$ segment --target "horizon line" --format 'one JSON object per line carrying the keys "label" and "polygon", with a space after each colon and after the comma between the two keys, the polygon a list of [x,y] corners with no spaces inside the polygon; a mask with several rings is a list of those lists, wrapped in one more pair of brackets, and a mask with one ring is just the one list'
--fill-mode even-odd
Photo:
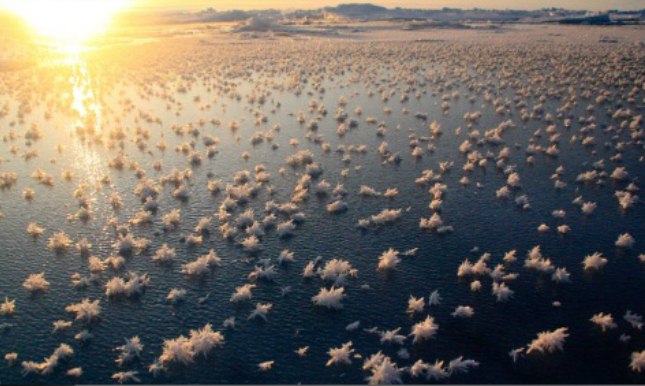
{"label": "horizon line", "polygon": [[327,8],[335,8],[342,5],[372,5],[385,8],[388,10],[403,9],[430,11],[455,10],[464,11],[508,11],[531,12],[551,10],[555,10],[575,12],[597,12],[604,13],[612,11],[625,12],[645,12],[645,6],[640,8],[624,8],[610,7],[602,10],[598,10],[581,8],[580,9],[561,7],[549,7],[549,6],[527,9],[507,7],[500,8],[492,7],[457,7],[453,6],[431,7],[420,7],[400,6],[390,7],[370,2],[340,2],[335,5],[324,5],[313,7],[280,7],[280,6],[256,8],[219,8],[214,5],[150,5],[140,5],[129,7],[129,10],[156,10],[179,11],[186,11],[197,12],[211,9],[217,12],[223,12],[242,11],[247,12],[276,10],[277,11],[308,11],[323,10]]}

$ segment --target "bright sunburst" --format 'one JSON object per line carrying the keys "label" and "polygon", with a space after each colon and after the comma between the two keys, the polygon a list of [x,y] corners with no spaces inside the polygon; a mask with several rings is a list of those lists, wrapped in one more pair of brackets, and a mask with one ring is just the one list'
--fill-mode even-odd
{"label": "bright sunburst", "polygon": [[55,40],[64,44],[74,44],[81,43],[94,36],[105,31],[113,15],[118,11],[124,8],[130,0],[0,0],[1,6],[19,15],[39,34]]}

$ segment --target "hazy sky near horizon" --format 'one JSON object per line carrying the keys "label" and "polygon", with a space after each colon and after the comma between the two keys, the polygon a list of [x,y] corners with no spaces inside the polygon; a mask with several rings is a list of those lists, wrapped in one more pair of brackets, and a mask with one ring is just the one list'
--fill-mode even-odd
{"label": "hazy sky near horizon", "polygon": [[371,1],[333,0],[240,0],[236,1],[224,0],[131,0],[137,4],[147,7],[173,8],[184,9],[194,9],[211,7],[217,10],[246,9],[265,9],[269,8],[290,9],[307,9],[353,2],[368,2],[388,7],[433,8],[449,7],[464,8],[518,9],[527,10],[549,7],[558,7],[570,9],[602,10],[613,9],[633,10],[645,8],[645,0],[513,0],[375,0]]}

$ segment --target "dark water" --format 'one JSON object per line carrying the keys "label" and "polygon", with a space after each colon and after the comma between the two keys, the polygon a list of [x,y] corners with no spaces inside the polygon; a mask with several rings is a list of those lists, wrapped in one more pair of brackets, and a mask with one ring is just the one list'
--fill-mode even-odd
{"label": "dark water", "polygon": [[[1,353],[19,352],[19,360],[40,360],[66,341],[77,353],[51,376],[22,376],[20,366],[0,366],[0,383],[66,383],[65,370],[79,365],[85,370],[81,383],[108,383],[116,370],[114,348],[136,334],[145,346],[141,359],[123,370],[137,370],[145,383],[362,383],[368,374],[361,369],[362,359],[354,359],[353,365],[326,367],[327,350],[350,340],[364,358],[382,349],[404,368],[419,359],[429,362],[461,356],[477,360],[481,366],[464,375],[454,375],[447,383],[644,383],[645,377],[628,369],[630,353],[645,349],[645,337],[621,318],[627,309],[645,314],[643,277],[645,266],[637,257],[643,250],[645,215],[642,204],[622,212],[613,193],[628,182],[591,186],[576,183],[574,178],[598,160],[606,159],[609,174],[615,166],[609,159],[615,152],[601,145],[612,137],[597,130],[595,152],[568,141],[580,124],[562,132],[560,156],[552,159],[538,153],[532,166],[525,163],[524,148],[535,129],[547,127],[543,121],[522,122],[514,108],[511,116],[499,117],[480,95],[474,105],[461,97],[444,116],[439,108],[440,97],[427,94],[404,105],[411,113],[402,115],[397,97],[384,104],[377,95],[368,97],[365,85],[341,80],[326,85],[327,92],[320,97],[330,113],[319,122],[319,132],[333,148],[329,154],[304,138],[307,130],[288,114],[304,110],[312,96],[276,92],[271,96],[283,104],[274,115],[268,104],[260,108],[270,120],[256,129],[245,101],[218,98],[209,113],[199,112],[191,97],[211,98],[201,86],[175,97],[185,105],[179,117],[159,99],[141,100],[134,90],[126,89],[138,107],[163,118],[164,127],[150,123],[152,156],[138,150],[132,142],[126,140],[124,153],[141,164],[152,178],[190,166],[184,156],[173,148],[191,137],[178,137],[167,128],[205,116],[220,118],[223,127],[204,126],[201,133],[220,136],[219,153],[193,169],[189,201],[174,200],[167,186],[159,197],[159,211],[152,225],[131,227],[134,235],[152,240],[149,252],[127,259],[126,269],[150,275],[151,285],[138,299],[106,299],[103,284],[114,274],[108,269],[99,284],[80,291],[69,284],[72,272],[87,273],[87,261],[73,249],[58,256],[46,247],[48,236],[62,229],[76,241],[85,237],[93,243],[93,254],[104,258],[113,252],[114,235],[105,222],[113,215],[106,200],[113,190],[121,193],[125,206],[115,214],[123,223],[141,207],[133,191],[138,179],[129,171],[116,171],[106,166],[117,151],[81,143],[58,125],[42,123],[45,138],[34,144],[40,156],[26,162],[8,151],[10,143],[0,144],[5,161],[0,168],[19,173],[17,186],[0,192],[3,218],[0,222],[0,296],[16,299],[17,309],[14,316],[0,318],[14,326],[0,335]],[[264,162],[277,192],[273,200],[287,202],[301,172],[285,166],[285,159],[295,151],[287,144],[291,137],[300,139],[298,149],[309,148],[324,171],[321,178],[345,184],[349,211],[339,215],[328,214],[324,208],[331,199],[312,196],[301,206],[307,218],[291,238],[279,239],[273,230],[263,239],[260,258],[274,258],[286,247],[295,253],[296,262],[280,267],[275,282],[257,282],[252,301],[233,304],[228,301],[235,288],[245,283],[254,265],[241,260],[246,255],[237,244],[224,240],[214,226],[202,246],[188,248],[179,238],[192,231],[199,217],[215,214],[225,195],[211,196],[206,187],[209,173],[230,183],[235,172]],[[470,174],[471,186],[459,185],[465,159],[457,149],[465,136],[455,137],[454,128],[464,126],[463,113],[482,109],[483,117],[477,127],[484,131],[511,117],[517,126],[504,135],[522,180],[521,193],[528,194],[532,208],[527,211],[495,198],[495,191],[505,183],[505,175],[494,167],[494,161]],[[237,329],[224,331],[225,345],[189,366],[180,366],[155,379],[146,368],[161,354],[162,342],[210,322],[217,330],[230,315],[237,317]],[[497,303],[491,293],[491,279],[483,278],[481,292],[471,292],[467,281],[457,279],[456,270],[465,257],[475,261],[483,251],[492,253],[490,266],[500,263],[505,252],[516,248],[519,260],[506,270],[521,274],[510,286],[516,293],[509,302]],[[348,280],[343,310],[333,311],[312,305],[311,299],[323,285],[320,279],[303,280],[303,267],[315,257],[348,259],[359,271],[358,278]],[[419,217],[430,217],[428,189],[413,182],[423,171],[450,159],[456,166],[442,178],[448,187],[441,212],[444,223],[454,226],[455,232],[441,237],[418,229]],[[398,345],[380,345],[378,336],[361,330],[378,325],[380,330],[401,327],[404,334],[429,313],[440,326],[436,339],[420,345],[405,344],[411,359],[397,359]],[[82,325],[52,335],[51,322],[70,318],[64,307],[85,298],[101,299],[101,320],[90,327],[95,338],[83,345],[73,338]],[[507,354],[510,349],[528,344],[539,332],[565,326],[570,329],[564,352],[531,356],[514,364]],[[101,191],[93,193],[94,218],[87,223],[64,221],[78,207],[72,193],[79,181],[93,181],[106,172],[113,181]],[[537,244],[556,266],[568,268],[572,283],[556,284],[547,277],[521,267],[526,252]],[[436,150],[415,161],[410,154],[408,134],[428,135],[428,124],[413,117],[415,111],[422,111],[441,124],[444,134],[435,142]],[[214,248],[224,263],[202,279],[192,279],[180,273],[181,265]],[[339,139],[333,115],[340,95],[347,96],[349,116],[357,105],[364,109],[359,127]],[[383,165],[376,150],[381,141],[376,135],[376,126],[363,123],[367,115],[386,122],[389,148],[402,154],[400,165]],[[356,221],[386,208],[404,208],[402,220],[376,230],[360,231]],[[376,272],[377,257],[390,247],[401,251],[419,247],[416,257],[404,257],[396,272]],[[443,303],[413,317],[406,314],[408,296],[426,296],[439,289]],[[643,180],[642,148],[625,148],[623,164],[634,179]],[[51,286],[45,294],[30,295],[21,286],[27,274],[43,271]],[[255,130],[266,130],[276,123],[282,127],[274,142],[281,146],[273,151],[268,143],[252,146],[248,140]],[[163,242],[177,249],[177,260],[171,266],[156,264],[149,258]],[[334,150],[338,144],[367,144],[367,155],[354,154],[346,167]],[[401,193],[394,199],[361,197],[356,194],[363,183],[382,191],[395,186]],[[600,251],[610,262],[599,272],[584,272],[581,263],[585,255]],[[603,333],[588,320],[600,311],[613,314],[619,328]],[[175,207],[181,208],[181,225],[177,231],[163,232],[160,217]],[[257,301],[274,303],[267,322],[246,319]],[[39,167],[56,178],[54,189],[37,184],[29,175]],[[587,218],[570,202],[579,194],[599,207]],[[565,167],[566,188],[558,193],[549,178],[559,164]],[[183,288],[189,291],[184,302],[174,306],[164,300],[170,288]],[[625,231],[634,236],[637,242],[632,250],[618,250],[613,243]],[[450,315],[457,305],[471,305],[476,312],[472,319],[455,319]],[[260,215],[269,196],[263,191],[247,205]],[[24,231],[31,221],[45,228],[45,235],[35,240]],[[237,142],[226,126],[229,121],[243,119]],[[20,196],[25,186],[36,190],[36,199],[30,203]],[[153,148],[163,132],[169,148],[162,154]],[[76,172],[75,182],[65,182],[59,176],[66,168]],[[567,223],[573,231],[563,237],[554,231],[558,224]],[[272,371],[258,372],[257,363],[275,360]],[[562,208],[568,213],[563,221],[552,218],[551,211]],[[308,344],[310,354],[300,359],[293,350]],[[347,333],[345,325],[360,319],[360,330]],[[155,159],[163,160],[164,169],[158,173],[150,166]],[[610,125],[609,117],[598,113],[598,126]],[[617,341],[621,332],[633,336],[628,344]],[[552,227],[546,235],[536,231],[542,222]],[[55,144],[66,142],[64,155],[56,154]],[[293,290],[282,298],[280,288],[289,285]],[[339,176],[343,167],[351,168],[349,178]],[[381,112],[385,104],[394,110],[390,116]],[[245,150],[252,154],[247,162],[239,156]],[[198,151],[205,149],[200,138],[196,139]],[[136,126],[131,113],[124,122]],[[405,375],[404,382],[423,382]],[[203,305],[196,299],[211,294]],[[277,174],[280,167],[286,167],[286,176]],[[487,145],[479,151],[501,149]],[[251,86],[241,85],[243,96]],[[575,114],[584,114],[582,102]],[[549,101],[547,111],[557,106]]]}

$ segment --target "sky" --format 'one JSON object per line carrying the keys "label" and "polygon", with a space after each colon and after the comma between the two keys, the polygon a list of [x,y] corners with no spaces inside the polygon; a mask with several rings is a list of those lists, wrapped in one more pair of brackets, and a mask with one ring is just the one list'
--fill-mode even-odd
{"label": "sky", "polygon": [[269,8],[288,9],[305,9],[336,5],[341,3],[358,2],[369,2],[388,7],[431,8],[453,7],[458,8],[466,8],[517,9],[528,10],[549,7],[557,7],[571,9],[581,9],[598,11],[612,9],[632,10],[645,8],[645,0],[385,0],[359,1],[347,0],[343,1],[335,0],[238,0],[234,1],[228,0],[132,0],[143,6],[150,7],[192,9],[197,9],[211,7],[217,10],[246,9],[265,9]]}

